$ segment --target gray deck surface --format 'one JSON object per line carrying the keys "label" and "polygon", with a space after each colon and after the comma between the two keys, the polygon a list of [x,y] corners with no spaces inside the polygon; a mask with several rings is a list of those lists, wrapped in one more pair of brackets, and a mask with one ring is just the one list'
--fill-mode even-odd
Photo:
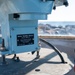
{"label": "gray deck surface", "polygon": [[[33,55],[29,52],[27,53],[23,53],[16,55],[19,56],[20,60],[20,62],[15,62],[11,59],[13,56],[14,55],[8,56],[6,56],[6,59],[8,63],[8,65],[1,65],[0,66],[0,75],[75,75],[75,72],[73,71],[74,61],[75,56],[74,52],[75,46],[75,40],[66,40],[50,39],[45,39],[50,42],[58,48],[61,52],[61,53],[63,56],[65,60],[65,61],[69,62],[66,64],[62,64],[60,59],[59,57],[54,50],[50,48],[43,43],[41,43],[42,45],[42,47],[40,51],[40,59],[36,60],[35,61],[36,53]],[[1,64],[1,62],[2,58],[0,56],[0,64]],[[34,71],[38,69],[40,71]]]}

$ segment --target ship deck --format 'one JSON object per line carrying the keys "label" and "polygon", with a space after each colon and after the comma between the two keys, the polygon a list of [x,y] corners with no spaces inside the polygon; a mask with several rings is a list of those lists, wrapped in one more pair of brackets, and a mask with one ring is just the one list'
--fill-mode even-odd
{"label": "ship deck", "polygon": [[[73,69],[74,65],[75,53],[74,54],[75,46],[75,41],[74,39],[68,40],[70,39],[50,39],[52,38],[48,39],[49,38],[45,39],[46,40],[58,48],[61,52],[61,54],[62,54],[64,58],[67,63],[68,64],[65,64],[61,63],[61,61],[59,57],[54,50],[49,47],[45,44],[41,42],[40,57],[40,58],[36,60],[35,58],[36,56],[36,52],[33,56],[31,53],[31,52],[24,53],[18,54],[16,55],[19,56],[20,60],[20,62],[11,61],[13,60],[11,59],[13,56],[14,55],[6,56],[6,59],[8,63],[7,65],[1,65],[0,66],[0,75],[74,75],[75,73]],[[2,61],[1,55],[0,57],[0,64],[1,64],[1,59]]]}

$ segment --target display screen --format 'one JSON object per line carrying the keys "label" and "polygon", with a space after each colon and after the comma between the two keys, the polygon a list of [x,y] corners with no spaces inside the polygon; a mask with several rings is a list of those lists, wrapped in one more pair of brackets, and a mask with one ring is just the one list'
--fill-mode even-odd
{"label": "display screen", "polygon": [[19,46],[30,45],[34,44],[34,34],[20,34],[18,35],[17,36],[17,46]]}

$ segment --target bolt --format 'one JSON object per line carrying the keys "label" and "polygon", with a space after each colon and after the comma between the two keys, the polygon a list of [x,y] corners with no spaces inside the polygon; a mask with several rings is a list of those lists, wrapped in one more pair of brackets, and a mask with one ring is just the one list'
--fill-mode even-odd
{"label": "bolt", "polygon": [[39,48],[36,47],[35,49],[37,50]]}
{"label": "bolt", "polygon": [[36,30],[39,28],[35,27]]}
{"label": "bolt", "polygon": [[10,37],[11,39],[11,34]]}
{"label": "bolt", "polygon": [[12,28],[12,31],[14,31],[14,28]]}

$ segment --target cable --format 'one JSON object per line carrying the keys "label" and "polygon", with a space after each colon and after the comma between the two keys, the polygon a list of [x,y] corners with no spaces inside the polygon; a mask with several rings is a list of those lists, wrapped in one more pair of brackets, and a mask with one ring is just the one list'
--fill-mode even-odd
{"label": "cable", "polygon": [[62,63],[66,63],[63,57],[58,49],[50,43],[43,39],[39,38],[39,40],[43,42],[49,46],[54,50],[56,50],[54,51],[58,54],[60,58]]}

